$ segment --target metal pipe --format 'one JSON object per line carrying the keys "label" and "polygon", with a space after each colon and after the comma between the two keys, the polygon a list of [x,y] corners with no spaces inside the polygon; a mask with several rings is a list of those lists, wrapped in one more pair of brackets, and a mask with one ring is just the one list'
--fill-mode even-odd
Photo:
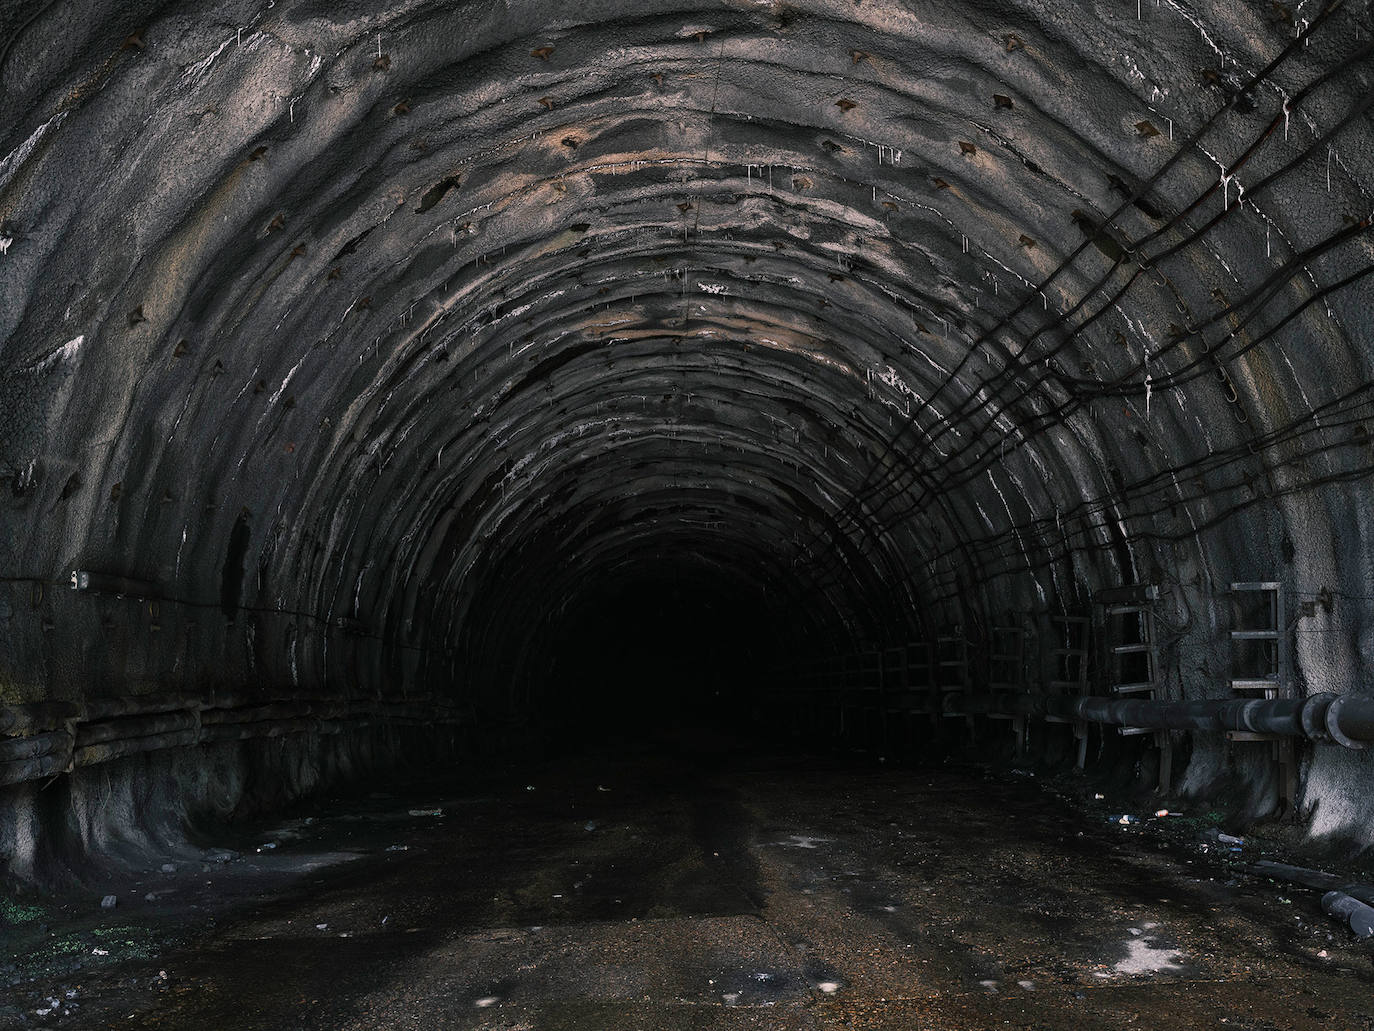
{"label": "metal pipe", "polygon": [[1364,748],[1374,741],[1374,697],[1322,693],[1303,699],[1227,699],[1173,701],[1037,694],[997,695],[960,694],[946,697],[945,709],[961,713],[1048,717],[1154,730],[1179,730],[1209,732],[1249,732],[1288,737],[1304,737],[1317,742],[1334,741],[1349,748]]}

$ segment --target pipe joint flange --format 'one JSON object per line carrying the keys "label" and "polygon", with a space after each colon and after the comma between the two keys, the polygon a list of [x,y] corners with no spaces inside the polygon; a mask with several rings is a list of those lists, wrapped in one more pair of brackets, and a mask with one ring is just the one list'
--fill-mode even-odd
{"label": "pipe joint flange", "polygon": [[1299,713],[1300,725],[1305,736],[1313,741],[1326,742],[1332,739],[1325,722],[1325,715],[1329,707],[1340,696],[1329,692],[1322,692],[1310,696],[1304,700]]}
{"label": "pipe joint flange", "polygon": [[1348,696],[1337,696],[1326,709],[1325,718],[1325,726],[1327,732],[1333,740],[1345,747],[1353,749],[1364,749],[1368,747],[1368,742],[1352,739],[1340,729],[1340,713],[1348,700]]}

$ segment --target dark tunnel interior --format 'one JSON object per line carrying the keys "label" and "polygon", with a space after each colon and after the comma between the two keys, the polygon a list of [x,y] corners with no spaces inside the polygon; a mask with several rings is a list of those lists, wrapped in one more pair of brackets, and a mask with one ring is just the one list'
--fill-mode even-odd
{"label": "dark tunnel interior", "polygon": [[540,705],[560,737],[577,743],[653,734],[664,728],[744,731],[756,720],[759,688],[783,659],[764,595],[750,596],[731,589],[730,583],[676,574],[670,562],[659,568],[649,567],[625,582],[584,591],[568,605],[566,613],[549,631],[549,653],[542,679],[532,689],[548,701]]}
{"label": "dark tunnel interior", "polygon": [[1368,0],[1092,0],[686,0],[561,3],[472,0],[55,0],[0,6],[0,842],[7,883],[37,885],[125,850],[153,850],[212,821],[246,819],[387,774],[533,762],[545,754],[736,746],[910,762],[979,761],[1054,769],[1222,811],[1235,827],[1286,821],[1299,841],[1356,855],[1374,844],[1374,691],[1374,17]]}
{"label": "dark tunnel interior", "polygon": [[[170,747],[219,748],[253,771],[255,741],[327,727],[342,753],[375,747],[374,764],[426,729],[447,742],[526,732],[564,737],[722,715],[787,735],[803,724],[892,729],[921,740],[1019,699],[1052,751],[1066,744],[1043,712],[1086,697],[1148,702],[1313,701],[1306,724],[1351,741],[1326,699],[1364,690],[1372,663],[1369,595],[1371,38],[1368,4],[1094,4],[684,3],[551,8],[474,3],[393,5],[96,3],[77,25],[65,0],[5,13],[0,140],[0,333],[4,342],[5,605],[0,680],[7,786],[117,762],[131,770]],[[1200,796],[1232,781],[1251,785],[1243,811],[1303,810],[1316,833],[1362,839],[1363,771],[1338,747],[1273,758],[1194,736],[1175,780]],[[1168,742],[1106,734],[1099,750],[1108,766]],[[1024,720],[987,721],[1002,752],[1025,746]],[[235,806],[232,793],[167,801],[185,812]],[[31,853],[17,843],[10,866],[32,873]]]}

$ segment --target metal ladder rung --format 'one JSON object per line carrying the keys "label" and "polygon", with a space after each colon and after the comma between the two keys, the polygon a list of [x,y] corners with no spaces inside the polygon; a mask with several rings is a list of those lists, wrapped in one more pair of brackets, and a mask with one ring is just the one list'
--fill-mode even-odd
{"label": "metal ladder rung", "polygon": [[1110,691],[1114,694],[1119,694],[1138,693],[1157,690],[1157,685],[1153,682],[1140,682],[1134,683],[1115,684],[1111,686]]}

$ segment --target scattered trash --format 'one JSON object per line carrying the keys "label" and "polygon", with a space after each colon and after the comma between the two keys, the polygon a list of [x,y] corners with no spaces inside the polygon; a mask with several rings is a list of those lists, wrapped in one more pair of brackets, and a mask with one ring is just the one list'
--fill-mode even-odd
{"label": "scattered trash", "polygon": [[260,853],[277,848],[278,846],[276,842],[268,842],[258,847],[256,852]]}
{"label": "scattered trash", "polygon": [[92,954],[96,956],[108,956],[109,954],[108,950],[97,947],[93,949]]}
{"label": "scattered trash", "polygon": [[1105,800],[1105,795],[1101,793],[1094,793],[1094,800]]}
{"label": "scattered trash", "polygon": [[536,790],[536,787],[533,785],[526,785],[525,791],[532,792]]}
{"label": "scattered trash", "polygon": [[1028,980],[1022,980],[1017,982],[1018,986],[1024,990],[1031,991],[1035,990],[1035,986],[1033,982]]}
{"label": "scattered trash", "polygon": [[432,809],[413,809],[409,810],[409,815],[413,817],[442,817],[444,813],[442,808],[436,808]]}
{"label": "scattered trash", "polygon": [[1129,814],[1114,814],[1108,818],[1112,822],[1125,826],[1135,824],[1140,822],[1140,818]]}
{"label": "scattered trash", "polygon": [[736,992],[726,993],[722,994],[722,999],[725,1005],[730,1006],[734,1006],[738,1004],[740,997],[740,993]]}
{"label": "scattered trash", "polygon": [[597,826],[596,821],[588,820],[584,826],[585,831],[590,832],[596,830]]}
{"label": "scattered trash", "polygon": [[387,852],[403,852],[409,850],[409,845],[395,844],[386,849]]}
{"label": "scattered trash", "polygon": [[828,981],[817,984],[817,989],[823,993],[828,994],[833,994],[839,990],[839,984],[835,982]]}
{"label": "scattered trash", "polygon": [[1240,851],[1245,842],[1244,838],[1226,834],[1215,827],[1202,832],[1201,837],[1205,840],[1229,846],[1233,846],[1230,851]]}
{"label": "scattered trash", "polygon": [[1374,908],[1341,891],[1331,891],[1324,895],[1321,901],[1322,908],[1329,915],[1346,923],[1358,937],[1363,938],[1374,936]]}
{"label": "scattered trash", "polygon": [[116,908],[117,900],[117,896],[112,894],[103,897],[101,901],[101,908],[108,909]]}
{"label": "scattered trash", "polygon": [[610,789],[602,785],[597,785],[597,792],[610,792]]}
{"label": "scattered trash", "polygon": [[1171,815],[1169,809],[1158,809],[1154,814],[1155,818],[1160,818],[1167,817]]}
{"label": "scattered trash", "polygon": [[499,997],[483,997],[475,1001],[475,1006],[479,1008],[486,1008],[497,1004],[499,1001]]}
{"label": "scattered trash", "polygon": [[176,866],[171,863],[164,863],[160,869],[163,874],[171,874],[176,872]]}
{"label": "scattered trash", "polygon": [[328,923],[320,923],[315,925],[317,930],[323,931],[328,929]]}
{"label": "scattered trash", "polygon": [[157,898],[157,894],[154,892],[150,892],[145,895],[145,902],[155,902]]}

